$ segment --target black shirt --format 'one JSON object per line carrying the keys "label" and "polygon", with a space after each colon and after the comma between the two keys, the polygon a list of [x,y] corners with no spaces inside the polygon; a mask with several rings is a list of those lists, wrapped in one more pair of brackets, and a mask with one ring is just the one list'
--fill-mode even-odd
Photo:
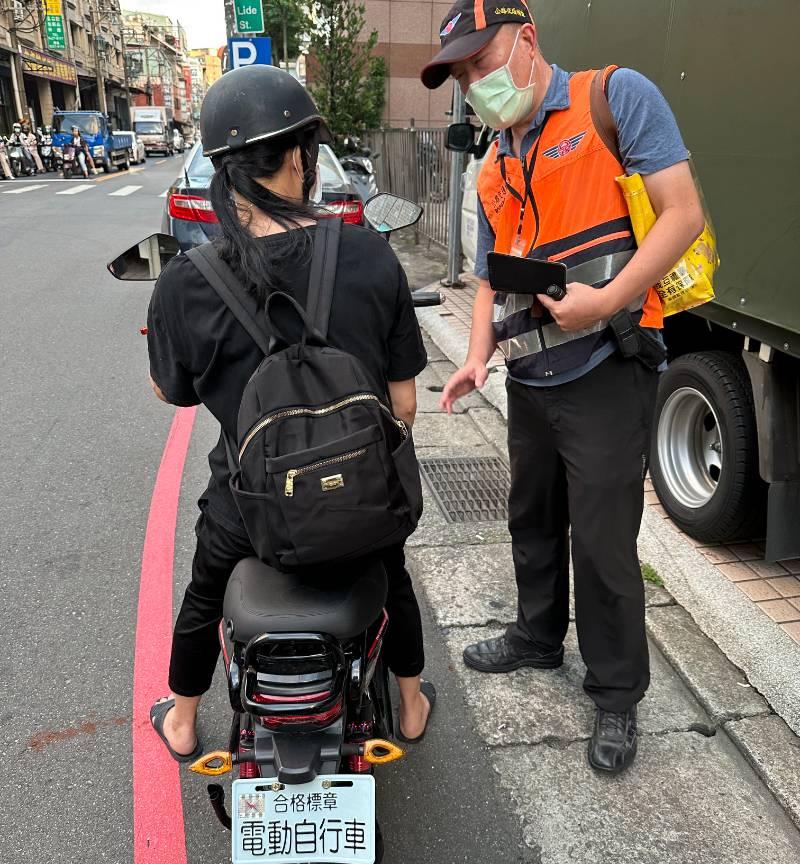
{"label": "black shirt", "polygon": [[[171,261],[160,276],[151,299],[148,316],[148,343],[151,376],[171,404],[182,406],[205,404],[233,441],[237,440],[237,417],[244,386],[263,358],[262,352],[189,259],[182,254]],[[424,369],[427,359],[405,274],[389,244],[380,235],[358,226],[344,224],[342,230],[328,336],[329,344],[358,358],[374,382],[377,393],[386,392],[386,382],[413,379]],[[229,474],[222,438],[208,456],[212,474],[206,497],[216,516],[229,523],[240,523],[228,486]],[[302,262],[283,259],[282,280],[299,303],[305,306],[310,266],[310,255]],[[286,233],[259,238],[273,250],[275,259],[281,261]]]}

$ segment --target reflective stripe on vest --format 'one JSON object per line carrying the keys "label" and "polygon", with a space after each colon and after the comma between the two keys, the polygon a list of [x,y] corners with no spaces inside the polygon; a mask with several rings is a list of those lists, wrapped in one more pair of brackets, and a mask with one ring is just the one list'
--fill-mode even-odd
{"label": "reflective stripe on vest", "polygon": [[[486,156],[478,180],[478,196],[496,237],[494,251],[509,253],[522,217],[521,236],[527,256],[566,263],[568,270],[567,281],[580,281],[600,289],[625,266],[636,250],[626,203],[614,178],[625,172],[614,154],[608,150],[592,124],[590,105],[590,90],[595,71],[575,73],[570,80],[570,108],[550,113],[544,126],[531,181],[536,207],[528,203],[523,212],[521,202],[508,190],[509,185],[524,196],[525,186],[521,160],[510,156],[503,160],[507,183],[503,179],[496,141]],[[575,369],[587,362],[594,350],[609,340],[606,322],[600,322],[581,332],[563,332],[546,310],[540,320],[530,314],[533,296],[496,294],[492,323],[498,345],[506,356],[511,376],[522,378],[542,378]],[[654,327],[662,326],[661,303],[652,289],[632,307],[643,310],[642,325]]]}

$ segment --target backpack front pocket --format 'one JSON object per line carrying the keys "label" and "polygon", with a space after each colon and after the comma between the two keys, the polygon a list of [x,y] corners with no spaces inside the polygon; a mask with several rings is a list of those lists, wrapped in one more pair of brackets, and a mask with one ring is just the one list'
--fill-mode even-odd
{"label": "backpack front pocket", "polygon": [[394,529],[386,465],[383,457],[385,445],[381,428],[376,425],[322,446],[265,461],[270,481],[269,498],[274,508],[273,514],[283,525],[297,556],[297,563],[309,564],[349,557],[380,542]]}

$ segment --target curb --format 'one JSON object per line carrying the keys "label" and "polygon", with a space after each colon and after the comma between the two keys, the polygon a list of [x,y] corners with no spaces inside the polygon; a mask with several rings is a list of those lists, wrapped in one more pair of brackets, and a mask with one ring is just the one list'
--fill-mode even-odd
{"label": "curb", "polygon": [[[800,729],[800,716],[793,716],[791,706],[779,691],[787,685],[786,675],[771,668],[772,664],[753,662],[752,643],[747,651],[735,635],[745,630],[749,637],[754,629],[760,634],[755,647],[776,644],[782,650],[796,652],[800,662],[800,648],[753,605],[693,547],[683,538],[669,521],[648,512],[646,507],[639,537],[640,557],[662,574],[668,572],[676,578],[669,580],[668,591],[688,617],[697,637],[705,642],[706,659],[720,666],[724,663],[728,677],[742,679],[741,686],[751,686],[760,697],[764,708],[746,711],[720,710],[713,695],[697,682],[695,672],[681,661],[668,638],[664,638],[648,616],[646,626],[648,634],[692,695],[709,715],[715,730],[725,734],[794,823],[800,830],[800,792],[791,789],[791,783],[776,775],[773,764],[744,737],[729,727],[740,721],[764,721],[784,723],[789,736],[783,750],[790,766],[798,751],[796,735]],[[457,366],[463,365],[466,355],[464,340],[434,309],[419,309],[417,315],[421,326],[446,358]],[[506,370],[496,369],[479,393],[507,419]],[[712,605],[708,599],[721,585],[722,603]],[[786,722],[772,707],[773,703],[787,710]],[[664,541],[665,528],[669,533],[670,548]],[[765,664],[772,674],[765,674]]]}

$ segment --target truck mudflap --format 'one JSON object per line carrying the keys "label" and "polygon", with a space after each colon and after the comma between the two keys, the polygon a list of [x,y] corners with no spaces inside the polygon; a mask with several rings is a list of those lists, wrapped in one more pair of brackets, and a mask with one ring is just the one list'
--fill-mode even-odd
{"label": "truck mudflap", "polygon": [[758,437],[760,475],[769,486],[768,496],[766,557],[768,561],[784,560],[800,557],[800,532],[796,529],[800,523],[800,385],[795,361],[766,347],[761,354],[749,351],[743,352],[744,359],[752,385]]}

